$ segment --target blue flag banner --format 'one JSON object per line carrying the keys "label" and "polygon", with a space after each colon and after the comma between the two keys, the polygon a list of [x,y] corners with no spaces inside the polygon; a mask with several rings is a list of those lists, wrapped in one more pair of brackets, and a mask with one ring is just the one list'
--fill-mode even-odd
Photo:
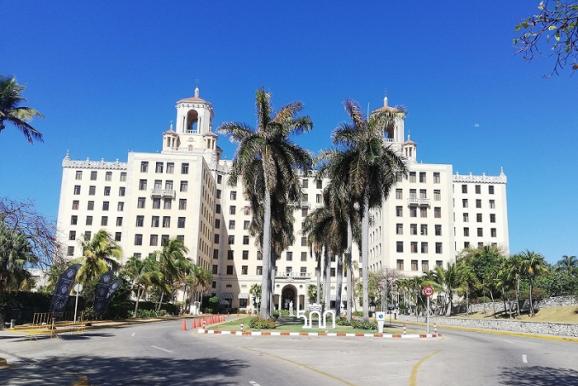
{"label": "blue flag banner", "polygon": [[76,275],[81,265],[79,264],[74,264],[67,268],[60,276],[56,285],[52,299],[50,309],[51,313],[58,313],[63,312],[66,306],[70,293],[75,282]]}
{"label": "blue flag banner", "polygon": [[105,312],[109,304],[112,297],[116,291],[123,282],[119,279],[115,278],[111,270],[102,275],[96,287],[95,293],[94,308],[96,314],[101,315]]}

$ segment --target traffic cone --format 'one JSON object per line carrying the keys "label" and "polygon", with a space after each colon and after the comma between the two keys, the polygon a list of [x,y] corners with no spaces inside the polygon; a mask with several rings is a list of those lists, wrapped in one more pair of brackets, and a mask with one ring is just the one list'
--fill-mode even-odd
{"label": "traffic cone", "polygon": [[184,319],[182,320],[182,324],[181,328],[183,331],[187,331],[187,328],[186,319]]}

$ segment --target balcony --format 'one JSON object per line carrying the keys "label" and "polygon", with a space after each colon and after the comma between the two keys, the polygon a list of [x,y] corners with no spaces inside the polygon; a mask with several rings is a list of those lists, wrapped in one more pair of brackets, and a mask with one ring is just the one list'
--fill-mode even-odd
{"label": "balcony", "polygon": [[152,191],[151,195],[152,197],[169,198],[174,199],[176,195],[176,193],[174,189],[170,189],[154,188]]}
{"label": "balcony", "polygon": [[408,205],[411,206],[430,206],[430,199],[424,198],[410,197],[408,200]]}
{"label": "balcony", "polygon": [[311,278],[311,274],[310,274],[306,272],[305,273],[299,272],[284,272],[286,273],[281,273],[276,275],[276,279],[280,279],[299,280],[306,280]]}

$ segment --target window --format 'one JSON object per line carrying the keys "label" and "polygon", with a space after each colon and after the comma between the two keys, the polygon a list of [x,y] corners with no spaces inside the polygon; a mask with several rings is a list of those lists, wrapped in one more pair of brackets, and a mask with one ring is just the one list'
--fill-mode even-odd
{"label": "window", "polygon": [[120,180],[121,182],[125,182],[126,180],[127,173],[125,172],[121,172],[120,175]]}
{"label": "window", "polygon": [[236,200],[237,196],[237,192],[235,191],[231,191],[230,194],[230,200]]}
{"label": "window", "polygon": [[468,208],[468,200],[466,199],[462,199],[462,207],[464,208]]}
{"label": "window", "polygon": [[419,182],[421,183],[425,183],[426,181],[426,172],[420,172],[419,175]]}
{"label": "window", "polygon": [[442,243],[440,242],[436,242],[435,245],[435,253],[437,254],[441,254],[442,252]]}
{"label": "window", "polygon": [[80,185],[75,185],[74,188],[73,194],[75,195],[79,195],[81,191],[81,189]]}
{"label": "window", "polygon": [[177,226],[179,228],[185,228],[185,217],[178,217]]}
{"label": "window", "polygon": [[220,219],[215,219],[215,228],[218,229],[220,228]]}
{"label": "window", "polygon": [[188,174],[189,170],[189,164],[187,163],[182,163],[181,166],[181,174]]}
{"label": "window", "polygon": [[301,213],[302,217],[306,217],[308,214],[308,208],[305,207],[301,209]]}
{"label": "window", "polygon": [[418,243],[416,242],[411,242],[410,245],[410,252],[413,253],[417,253],[418,251]]}
{"label": "window", "polygon": [[181,181],[180,184],[180,192],[187,192],[188,188],[188,181]]}
{"label": "window", "polygon": [[126,188],[124,187],[119,187],[119,196],[121,197],[125,196],[126,190]]}
{"label": "window", "polygon": [[86,241],[90,241],[91,237],[91,231],[86,231],[83,236],[84,236],[84,240]]}
{"label": "window", "polygon": [[411,183],[415,183],[416,181],[416,172],[410,172],[409,175],[409,179]]}
{"label": "window", "polygon": [[144,216],[140,215],[138,216],[136,216],[136,227],[143,227],[144,223]]}
{"label": "window", "polygon": [[403,224],[398,224],[400,223],[396,224],[396,234],[399,235],[403,235]]}
{"label": "window", "polygon": [[235,236],[233,235],[229,235],[228,238],[228,243],[229,245],[233,245],[235,241]]}
{"label": "window", "polygon": [[307,252],[301,252],[301,261],[303,262],[307,261]]}
{"label": "window", "polygon": [[489,185],[488,188],[488,190],[489,194],[493,195],[494,193],[494,187],[493,185]]}
{"label": "window", "polygon": [[435,235],[437,236],[441,236],[442,234],[442,225],[438,224],[436,224],[435,227]]}
{"label": "window", "polygon": [[74,246],[68,246],[67,249],[67,256],[73,256],[74,254]]}
{"label": "window", "polygon": [[434,183],[440,183],[440,174],[439,172],[435,172],[434,171],[433,176]]}
{"label": "window", "polygon": [[74,240],[76,239],[76,231],[73,230],[69,232],[69,237],[68,239],[73,241]]}
{"label": "window", "polygon": [[301,246],[307,246],[307,237],[301,237]]}
{"label": "window", "polygon": [[156,228],[157,226],[158,228],[160,223],[159,219],[159,216],[152,216],[151,221],[151,227]]}
{"label": "window", "polygon": [[403,253],[403,241],[397,241],[396,244],[396,251],[399,253]]}
{"label": "window", "polygon": [[234,230],[236,225],[235,220],[229,220],[228,229],[230,230]]}
{"label": "window", "polygon": [[427,260],[422,260],[421,265],[422,263],[422,272],[428,272],[429,270],[429,261]]}
{"label": "window", "polygon": [[163,162],[156,162],[155,167],[155,172],[158,173],[163,173]]}
{"label": "window", "polygon": [[481,186],[479,185],[475,185],[475,193],[477,194],[481,194]]}
{"label": "window", "polygon": [[217,177],[217,183],[220,184],[222,183],[222,175],[218,174]]}
{"label": "window", "polygon": [[318,189],[322,189],[322,180],[318,180],[320,179],[316,180],[316,188]]}
{"label": "window", "polygon": [[421,247],[420,249],[421,253],[428,253],[428,244],[427,242],[423,242],[421,243]]}
{"label": "window", "polygon": [[477,228],[477,236],[479,237],[483,237],[483,228]]}
{"label": "window", "polygon": [[72,209],[74,210],[78,210],[79,208],[79,202],[78,200],[74,200],[72,204]]}
{"label": "window", "polygon": [[403,207],[401,206],[396,206],[396,216],[398,217],[402,217],[403,215]]}
{"label": "window", "polygon": [[123,217],[117,217],[116,220],[116,226],[122,226],[123,221]]}
{"label": "window", "polygon": [[108,211],[109,209],[109,201],[103,201],[102,210],[104,211]]}
{"label": "window", "polygon": [[397,259],[396,264],[396,266],[397,270],[402,271],[404,270],[404,260],[402,259]]}
{"label": "window", "polygon": [[152,201],[152,205],[153,209],[160,209],[161,203],[161,199],[159,198],[153,198]]}
{"label": "window", "polygon": [[185,199],[179,199],[179,210],[186,210],[187,204],[187,200]]}
{"label": "window", "polygon": [[142,234],[135,234],[134,243],[134,245],[138,246],[142,245]]}
{"label": "window", "polygon": [[481,208],[482,206],[482,200],[480,199],[476,199],[476,208]]}
{"label": "window", "polygon": [[476,221],[478,222],[482,222],[482,215],[481,213],[477,213],[476,216]]}
{"label": "window", "polygon": [[108,216],[102,216],[101,219],[101,226],[107,226],[108,224]]}
{"label": "window", "polygon": [[244,260],[248,260],[249,256],[249,251],[247,250],[243,250],[242,253],[242,259]]}
{"label": "window", "polygon": [[306,178],[302,179],[301,183],[301,187],[304,188],[308,188],[308,180],[309,179]]}
{"label": "window", "polygon": [[463,222],[469,222],[469,214],[467,213],[463,213]]}
{"label": "window", "polygon": [[172,162],[168,162],[166,166],[166,173],[171,174],[175,173],[174,172],[174,163]]}
{"label": "window", "polygon": [[495,200],[491,199],[493,200],[489,200],[489,205],[490,209],[495,209]]}
{"label": "window", "polygon": [[223,192],[219,189],[217,189],[216,194],[216,198],[219,199],[221,198],[221,193]]}
{"label": "window", "polygon": [[248,275],[248,266],[244,265],[242,266],[241,267],[241,274],[244,275]]}
{"label": "window", "polygon": [[234,251],[232,250],[227,250],[227,259],[230,260],[234,260]]}
{"label": "window", "polygon": [[469,237],[469,229],[468,227],[464,227],[463,229],[464,237]]}
{"label": "window", "polygon": [[301,196],[301,201],[303,202],[307,202],[309,201],[308,196],[308,194],[303,193]]}
{"label": "window", "polygon": [[401,189],[396,189],[396,196],[395,194],[396,199],[403,199],[403,190]]}
{"label": "window", "polygon": [[163,209],[171,209],[172,204],[172,200],[169,198],[167,198],[163,200]]}
{"label": "window", "polygon": [[165,228],[170,228],[170,216],[163,216],[162,221],[162,227]]}
{"label": "window", "polygon": [[263,257],[261,252],[259,251],[257,251],[257,260],[263,260]]}
{"label": "window", "polygon": [[418,271],[418,260],[411,260],[411,270],[414,271]]}
{"label": "window", "polygon": [[164,234],[162,235],[161,236],[161,245],[164,246],[168,245],[169,239],[169,235]]}
{"label": "window", "polygon": [[226,274],[229,275],[233,275],[233,269],[234,269],[233,265],[227,265],[226,268]]}
{"label": "window", "polygon": [[410,224],[410,235],[417,235],[417,224]]}
{"label": "window", "polygon": [[154,234],[151,234],[150,236],[149,245],[152,246],[157,246],[158,244],[158,235]]}
{"label": "window", "polygon": [[218,259],[219,251],[218,249],[214,249],[213,252],[213,259]]}
{"label": "window", "polygon": [[148,172],[148,162],[146,161],[141,161],[140,170],[143,174],[144,173]]}
{"label": "window", "polygon": [[120,242],[122,238],[122,233],[120,232],[115,232],[114,240],[118,242]]}
{"label": "window", "polygon": [[497,237],[497,233],[496,228],[491,228],[491,237],[493,238]]}
{"label": "window", "polygon": [[93,181],[97,179],[97,171],[91,171],[90,177],[90,181],[91,180]]}
{"label": "window", "polygon": [[427,224],[421,224],[420,227],[420,235],[425,236],[427,236],[428,232],[428,228]]}
{"label": "window", "polygon": [[427,207],[420,207],[420,217],[423,218],[427,218]]}
{"label": "window", "polygon": [[322,200],[321,194],[316,194],[316,203],[319,203],[317,204],[321,203],[321,198]]}
{"label": "window", "polygon": [[256,275],[262,275],[262,266],[256,266]]}
{"label": "window", "polygon": [[287,252],[286,253],[286,261],[292,261],[293,259],[293,252],[289,251]]}
{"label": "window", "polygon": [[470,246],[470,242],[466,241],[465,243],[464,241],[464,248],[469,248]]}
{"label": "window", "polygon": [[75,179],[77,180],[81,180],[82,178],[82,171],[76,171],[75,174]]}
{"label": "window", "polygon": [[89,195],[94,196],[96,192],[96,186],[89,186]]}
{"label": "window", "polygon": [[330,268],[330,275],[331,277],[335,277],[336,275],[336,269],[334,268]]}
{"label": "window", "polygon": [[143,191],[147,189],[147,180],[145,179],[140,179],[139,182],[139,190]]}
{"label": "window", "polygon": [[117,205],[117,211],[122,212],[124,208],[124,202],[118,202]]}
{"label": "window", "polygon": [[494,214],[490,214],[490,223],[495,223],[496,221],[496,215]]}
{"label": "window", "polygon": [[182,243],[184,243],[184,235],[178,235],[176,236],[176,240],[177,240]]}
{"label": "window", "polygon": [[443,261],[441,260],[436,260],[436,267],[443,267]]}
{"label": "window", "polygon": [[434,218],[441,218],[441,207],[434,207]]}
{"label": "window", "polygon": [[248,230],[250,225],[250,221],[246,220],[245,220],[243,225],[243,229],[246,230]]}
{"label": "window", "polygon": [[415,207],[410,207],[410,217],[417,217],[417,208]]}
{"label": "window", "polygon": [[111,189],[110,186],[105,186],[104,189],[104,196],[110,196]]}
{"label": "window", "polygon": [[236,206],[230,206],[229,209],[229,214],[231,215],[235,215],[236,213]]}
{"label": "window", "polygon": [[87,204],[87,210],[91,211],[94,210],[94,201],[88,201]]}
{"label": "window", "polygon": [[107,171],[105,174],[105,181],[111,181],[112,179],[112,173],[111,171]]}
{"label": "window", "polygon": [[215,210],[217,214],[220,214],[221,212],[221,206],[220,204],[216,204],[216,206]]}
{"label": "window", "polygon": [[434,190],[434,200],[437,201],[441,201],[441,191],[439,190]]}

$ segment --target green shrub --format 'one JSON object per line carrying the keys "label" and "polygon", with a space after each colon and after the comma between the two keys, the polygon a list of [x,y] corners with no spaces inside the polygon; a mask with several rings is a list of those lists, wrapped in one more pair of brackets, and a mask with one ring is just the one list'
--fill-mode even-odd
{"label": "green shrub", "polygon": [[250,320],[248,324],[251,329],[275,329],[276,327],[276,323],[274,320],[268,319],[263,319],[256,317],[255,317]]}
{"label": "green shrub", "polygon": [[351,326],[351,322],[349,321],[345,318],[339,318],[336,320],[336,324],[342,326]]}
{"label": "green shrub", "polygon": [[361,311],[355,311],[351,314],[354,316],[361,317],[363,316],[363,312]]}
{"label": "green shrub", "polygon": [[369,330],[376,330],[377,326],[376,322],[371,321],[357,320],[352,320],[351,325],[352,327],[356,329]]}

